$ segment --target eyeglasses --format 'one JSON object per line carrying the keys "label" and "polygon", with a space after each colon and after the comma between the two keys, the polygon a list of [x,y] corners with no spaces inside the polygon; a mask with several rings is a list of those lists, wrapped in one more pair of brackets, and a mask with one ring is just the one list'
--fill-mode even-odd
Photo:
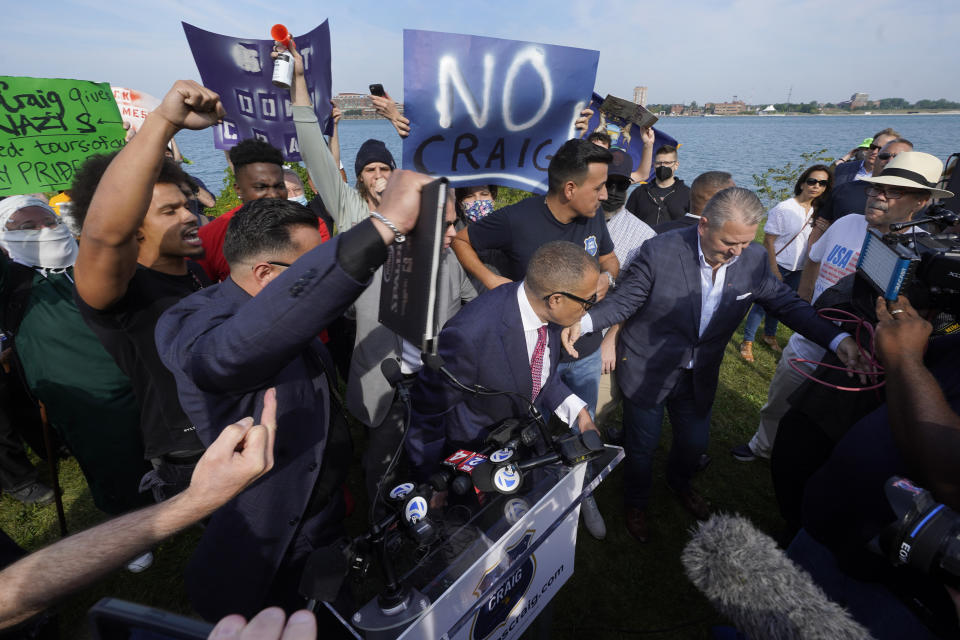
{"label": "eyeglasses", "polygon": [[811,178],[808,178],[804,181],[806,185],[812,186],[817,185],[825,187],[829,184],[829,180],[819,180]]}
{"label": "eyeglasses", "polygon": [[559,291],[546,295],[543,299],[547,302],[553,295],[562,295],[583,305],[584,310],[587,311],[597,303],[597,295],[595,292],[590,298],[585,299],[565,291]]}
{"label": "eyeglasses", "polygon": [[881,146],[873,144],[871,144],[868,149],[871,151],[876,151],[882,148]]}
{"label": "eyeglasses", "polygon": [[34,220],[29,220],[18,223],[9,222],[5,228],[10,231],[29,230],[37,230],[46,228],[51,229],[57,228],[62,222],[59,218],[50,218],[52,219]]}
{"label": "eyeglasses", "polygon": [[883,153],[878,154],[878,159],[885,161],[887,161],[891,159],[897,157],[898,153],[883,152]]}
{"label": "eyeglasses", "polygon": [[918,193],[918,191],[909,189],[892,187],[885,187],[869,186],[865,190],[867,196],[874,197],[883,194],[887,200],[896,200],[906,195]]}
{"label": "eyeglasses", "polygon": [[654,164],[655,167],[666,166],[670,166],[674,165],[677,161],[673,161],[655,161]]}
{"label": "eyeglasses", "polygon": [[285,268],[289,268],[292,264],[278,261],[267,261],[267,264],[275,266],[277,266]]}

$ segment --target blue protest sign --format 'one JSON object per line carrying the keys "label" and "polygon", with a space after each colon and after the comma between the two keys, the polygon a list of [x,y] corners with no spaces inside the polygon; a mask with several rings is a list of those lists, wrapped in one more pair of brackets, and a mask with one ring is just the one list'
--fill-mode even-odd
{"label": "blue protest sign", "polygon": [[[282,150],[286,160],[295,161],[301,160],[293,122],[289,91],[272,85],[273,62],[270,55],[275,41],[231,37],[203,30],[183,22],[183,27],[201,77],[203,85],[219,94],[227,113],[221,125],[214,128],[215,148],[228,150],[244,139],[259,138]],[[332,86],[330,59],[330,39],[328,21],[306,34],[292,37],[303,57],[307,84],[318,119],[328,133],[332,132],[330,97]]]}
{"label": "blue protest sign", "polygon": [[446,176],[453,185],[494,184],[540,193],[547,191],[547,168],[553,151],[576,134],[572,124],[592,93],[599,56],[599,51],[484,37],[414,30],[404,30],[404,93],[405,115],[411,120],[411,133],[403,142],[403,167],[431,174]]}
{"label": "blue protest sign", "polygon": [[[632,157],[634,171],[638,168],[642,159],[643,144],[635,126],[617,117],[601,113],[599,108],[605,99],[598,94],[593,92],[589,107],[594,113],[589,120],[587,130],[578,132],[580,137],[584,137],[594,132],[606,132],[611,138],[611,147],[621,149]],[[655,136],[653,153],[663,145],[679,146],[677,140],[653,126]],[[654,169],[652,165],[650,175],[647,179],[649,181],[654,176]]]}

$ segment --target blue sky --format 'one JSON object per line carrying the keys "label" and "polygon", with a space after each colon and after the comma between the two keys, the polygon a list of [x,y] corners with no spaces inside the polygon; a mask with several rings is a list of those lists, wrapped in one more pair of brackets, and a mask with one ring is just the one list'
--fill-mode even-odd
{"label": "blue sky", "polygon": [[388,0],[333,3],[301,0],[154,0],[131,3],[108,3],[103,0],[56,0],[45,3],[23,3],[6,17],[5,37],[0,42],[1,74],[89,79],[142,90],[161,97],[176,78],[199,78],[179,21],[183,20],[207,30],[235,36],[265,38],[272,23],[284,22],[294,34],[307,32],[325,19],[330,19],[334,91],[365,91],[368,83],[381,82],[395,99],[402,97],[402,29],[409,28],[464,33],[597,49],[601,52],[596,91],[631,98],[634,85],[647,85],[650,103],[725,101],[736,95],[750,103],[785,101],[792,85],[792,102],[844,100],[855,91],[867,91],[872,97],[937,98],[960,100],[960,73],[955,39],[960,32],[960,4],[954,1],[764,0],[669,2],[606,1],[602,3],[533,1]]}

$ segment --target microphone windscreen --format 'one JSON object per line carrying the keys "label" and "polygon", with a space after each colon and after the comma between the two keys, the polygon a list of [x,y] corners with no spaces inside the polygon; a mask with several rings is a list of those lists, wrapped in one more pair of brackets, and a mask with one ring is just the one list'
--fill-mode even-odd
{"label": "microphone windscreen", "polygon": [[810,640],[863,639],[871,637],[868,631],[858,623],[839,605],[831,601],[807,573],[792,562],[770,537],[756,529],[746,517],[716,514],[696,528],[681,557],[688,578],[710,601],[718,611],[730,619],[741,632],[750,638],[773,640],[799,639]]}
{"label": "microphone windscreen", "polygon": [[484,461],[474,467],[471,476],[473,483],[477,490],[485,493],[495,491],[495,487],[493,481],[493,475],[497,467],[488,461]]}
{"label": "microphone windscreen", "polygon": [[349,567],[347,559],[342,550],[337,546],[329,546],[319,548],[313,551],[308,558],[302,574],[299,589],[301,595],[306,598],[326,602],[332,602],[336,599]]}
{"label": "microphone windscreen", "polygon": [[381,363],[381,372],[391,387],[396,387],[403,379],[403,375],[401,370],[400,363],[394,358],[386,358]]}

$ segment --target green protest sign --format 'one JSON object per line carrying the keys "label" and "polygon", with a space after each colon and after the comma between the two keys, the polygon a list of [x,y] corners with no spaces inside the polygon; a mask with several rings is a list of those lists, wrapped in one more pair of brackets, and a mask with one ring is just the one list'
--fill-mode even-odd
{"label": "green protest sign", "polygon": [[0,196],[68,189],[75,173],[89,155],[111,152],[123,146],[125,137],[120,114],[109,84],[77,80],[0,76]]}

